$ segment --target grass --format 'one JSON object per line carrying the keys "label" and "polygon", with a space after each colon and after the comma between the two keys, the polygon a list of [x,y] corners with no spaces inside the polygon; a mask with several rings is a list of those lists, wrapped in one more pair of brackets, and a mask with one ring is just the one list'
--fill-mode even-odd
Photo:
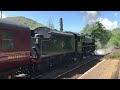
{"label": "grass", "polygon": [[116,59],[120,59],[120,53],[115,53],[117,54],[112,55],[112,58]]}

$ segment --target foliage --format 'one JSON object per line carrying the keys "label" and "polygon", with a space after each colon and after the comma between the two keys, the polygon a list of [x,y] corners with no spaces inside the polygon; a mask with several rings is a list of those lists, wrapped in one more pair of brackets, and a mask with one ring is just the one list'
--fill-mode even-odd
{"label": "foliage", "polygon": [[117,54],[113,54],[112,57],[112,58],[119,59],[120,59],[120,53],[115,53]]}
{"label": "foliage", "polygon": [[85,27],[84,29],[83,27],[82,33],[86,35],[88,34],[90,27],[90,25],[88,23]]}
{"label": "foliage", "polygon": [[44,27],[46,26],[33,20],[25,17],[19,16],[15,17],[8,17],[4,19],[12,21],[17,22],[28,25],[29,26],[31,30],[33,30],[38,27]]}
{"label": "foliage", "polygon": [[114,48],[120,48],[120,28],[115,28],[117,29],[113,29],[112,32],[113,35],[107,44],[107,47],[112,46],[114,46]]}
{"label": "foliage", "polygon": [[120,34],[120,28],[116,28],[112,30],[112,34],[115,35]]}
{"label": "foliage", "polygon": [[113,35],[107,44],[107,47],[114,45],[114,48],[120,48],[120,34],[116,34],[118,35]]}
{"label": "foliage", "polygon": [[83,30],[83,32],[82,30],[83,34],[88,34],[93,35],[91,36],[95,39],[95,43],[97,46],[97,48],[105,48],[107,43],[108,43],[109,39],[113,36],[112,35],[111,31],[105,29],[103,25],[99,22],[97,22],[93,24],[90,26],[88,23],[86,26]]}

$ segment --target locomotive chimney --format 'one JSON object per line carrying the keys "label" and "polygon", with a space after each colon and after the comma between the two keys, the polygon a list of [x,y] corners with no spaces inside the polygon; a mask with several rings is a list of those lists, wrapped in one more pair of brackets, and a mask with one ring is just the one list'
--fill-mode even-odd
{"label": "locomotive chimney", "polygon": [[60,30],[62,33],[63,29],[63,21],[61,17],[60,19]]}

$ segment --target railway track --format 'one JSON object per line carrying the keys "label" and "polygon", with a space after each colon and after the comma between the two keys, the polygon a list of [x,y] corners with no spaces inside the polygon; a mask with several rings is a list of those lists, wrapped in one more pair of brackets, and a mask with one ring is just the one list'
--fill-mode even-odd
{"label": "railway track", "polygon": [[54,79],[77,79],[87,71],[97,64],[98,63],[102,61],[103,60],[102,57],[103,57],[109,54],[110,53],[106,53],[108,54],[102,55],[93,59],[82,64],[75,67],[76,68],[70,69],[70,70],[63,73],[53,78]]}
{"label": "railway track", "polygon": [[[91,60],[84,63],[75,67],[73,69],[71,69],[69,71],[67,71],[55,77],[53,79],[70,79],[70,78],[76,79],[78,77],[83,74],[82,73],[84,73],[86,71],[86,68],[87,68],[87,70],[96,64],[95,64],[99,62],[97,59],[97,58],[93,60]],[[96,62],[93,64],[93,62]],[[97,61],[95,61],[96,59]],[[87,67],[85,67],[87,65]],[[78,75],[78,73],[80,74]],[[92,63],[92,64],[91,64]],[[89,65],[89,66],[88,65]],[[75,76],[74,76],[75,75]]]}
{"label": "railway track", "polygon": [[92,59],[81,64],[63,73],[53,78],[54,79],[76,79],[81,75],[91,68],[99,62],[100,62],[99,58],[101,57],[98,58],[97,56],[96,58]]}
{"label": "railway track", "polygon": [[95,65],[102,60],[99,60],[105,55],[100,55],[102,56],[97,56],[87,57],[87,58],[73,64],[66,67],[57,69],[43,74],[34,75],[33,77],[30,77],[30,79],[70,79],[68,78],[76,79],[76,78],[84,73]]}

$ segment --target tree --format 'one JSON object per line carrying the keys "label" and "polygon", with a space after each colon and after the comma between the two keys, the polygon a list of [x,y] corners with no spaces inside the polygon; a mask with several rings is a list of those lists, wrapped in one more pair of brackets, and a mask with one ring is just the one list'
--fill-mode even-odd
{"label": "tree", "polygon": [[105,48],[109,40],[112,36],[112,35],[111,31],[105,29],[103,25],[99,22],[97,22],[91,25],[91,26],[88,24],[86,25],[82,32],[84,33],[82,34],[88,35],[86,34],[91,35],[93,35],[91,36],[95,39],[95,43],[98,47],[99,48]]}
{"label": "tree", "polygon": [[85,27],[84,29],[83,27],[82,33],[86,35],[88,34],[88,30],[90,27],[90,25],[88,23]]}
{"label": "tree", "polygon": [[107,44],[107,47],[114,46],[113,48],[120,48],[120,34],[116,34],[118,35],[113,35]]}
{"label": "tree", "polygon": [[50,18],[47,23],[48,28],[53,29],[54,29],[54,26],[51,18]]}
{"label": "tree", "polygon": [[[100,46],[99,48],[105,48],[109,40],[112,36],[112,35],[111,31],[105,29],[103,25],[99,22],[97,22],[91,34],[93,37],[94,39],[95,37],[96,43],[99,47]],[[101,45],[99,45],[99,44],[100,44]]]}

